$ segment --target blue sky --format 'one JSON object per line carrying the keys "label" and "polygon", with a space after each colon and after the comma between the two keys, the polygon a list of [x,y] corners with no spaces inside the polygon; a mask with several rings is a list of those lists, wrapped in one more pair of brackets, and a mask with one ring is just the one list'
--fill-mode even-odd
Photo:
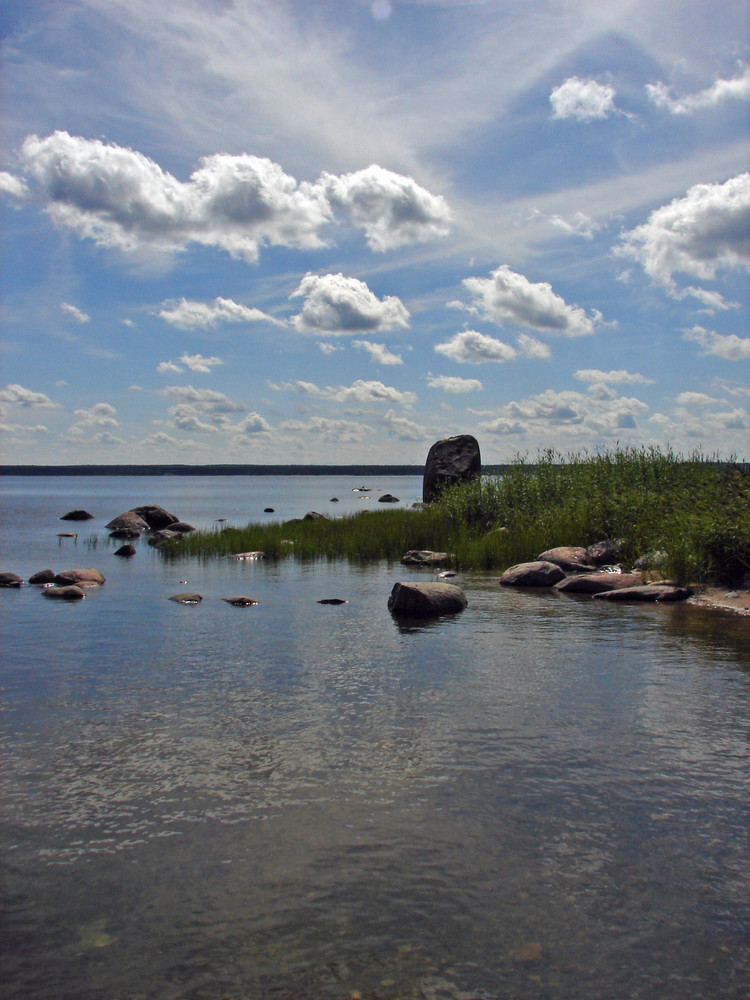
{"label": "blue sky", "polygon": [[434,440],[459,432],[477,435],[485,463],[551,448],[566,452],[652,444],[750,458],[750,173],[750,34],[747,5],[736,0],[557,0],[155,0],[15,0],[2,7],[2,347],[0,375],[0,440],[5,463],[420,463]]}

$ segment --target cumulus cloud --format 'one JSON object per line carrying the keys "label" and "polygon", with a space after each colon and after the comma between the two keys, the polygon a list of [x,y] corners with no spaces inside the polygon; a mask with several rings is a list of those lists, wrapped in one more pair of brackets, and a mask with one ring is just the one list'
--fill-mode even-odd
{"label": "cumulus cloud", "polygon": [[736,361],[750,359],[750,337],[741,337],[735,334],[723,335],[700,326],[695,326],[691,329],[683,331],[683,339],[698,343],[703,350],[704,354],[716,356],[725,360]]}
{"label": "cumulus cloud", "polygon": [[647,96],[656,106],[667,110],[674,115],[690,115],[700,110],[714,107],[728,100],[750,100],[750,67],[743,67],[743,72],[739,75],[729,79],[718,78],[711,86],[691,95],[680,97],[673,97],[671,88],[662,82],[646,85]]}
{"label": "cumulus cloud", "polygon": [[351,344],[358,349],[365,350],[370,356],[375,363],[386,366],[403,364],[403,360],[400,356],[389,351],[384,344],[369,342],[370,341],[355,340]]}
{"label": "cumulus cloud", "polygon": [[211,369],[216,366],[223,365],[223,360],[215,356],[209,357],[205,357],[200,354],[190,355],[184,354],[180,356],[179,360],[185,367],[194,372],[203,373],[210,373]]}
{"label": "cumulus cloud", "polygon": [[458,362],[463,363],[505,362],[513,360],[517,355],[516,350],[511,346],[503,342],[474,330],[466,330],[455,334],[452,338],[445,342],[435,345],[434,350]]}
{"label": "cumulus cloud", "polygon": [[408,391],[402,391],[378,381],[357,380],[350,386],[335,386],[319,387],[313,383],[301,380],[280,384],[269,383],[269,387],[277,391],[282,391],[294,389],[315,398],[331,400],[337,402],[410,404],[416,401],[416,395]]}
{"label": "cumulus cloud", "polygon": [[192,405],[197,411],[205,414],[220,415],[231,413],[244,412],[246,407],[234,401],[223,393],[207,389],[197,389],[192,386],[169,386],[157,392],[161,395],[180,403],[186,403]]}
{"label": "cumulus cloud", "polygon": [[80,324],[84,324],[90,322],[90,316],[71,304],[63,302],[65,303],[61,303],[61,311],[68,315]]}
{"label": "cumulus cloud", "polygon": [[234,426],[233,430],[239,435],[244,436],[251,436],[268,433],[272,430],[271,426],[261,415],[254,411],[250,411],[244,419]]}
{"label": "cumulus cloud", "polygon": [[87,429],[94,428],[114,427],[119,426],[119,421],[115,418],[116,409],[108,403],[100,402],[87,409],[82,408],[74,410],[74,415],[77,419],[69,429],[69,433],[76,435],[83,434]]}
{"label": "cumulus cloud", "polygon": [[652,280],[677,297],[685,296],[675,287],[674,274],[682,273],[705,280],[715,279],[718,268],[750,268],[750,173],[743,173],[723,183],[698,184],[688,190],[685,196],[653,211],[646,222],[625,234],[615,253],[637,260]]}
{"label": "cumulus cloud", "polygon": [[0,390],[0,402],[18,405],[24,408],[59,408],[59,404],[55,403],[45,394],[33,391],[26,388],[19,384],[8,384],[4,389]]}
{"label": "cumulus cloud", "polygon": [[649,379],[638,373],[631,373],[624,369],[605,371],[597,369],[581,369],[574,372],[574,377],[581,381],[591,384],[606,383],[611,385],[626,384],[653,384],[653,380]]}
{"label": "cumulus cloud", "polygon": [[361,280],[338,273],[322,275],[307,274],[290,298],[304,297],[302,311],[291,321],[298,331],[306,333],[311,332],[336,336],[364,332],[377,332],[398,327],[408,327],[409,313],[397,297],[387,296],[381,300]]}
{"label": "cumulus cloud", "polygon": [[373,428],[356,422],[319,417],[315,416],[310,418],[305,422],[293,420],[283,422],[280,426],[284,430],[299,432],[306,435],[314,435],[336,444],[351,443],[359,443],[365,440],[368,434],[374,433]]}
{"label": "cumulus cloud", "polygon": [[19,199],[27,197],[29,193],[28,188],[24,180],[1,170],[0,172],[0,191]]}
{"label": "cumulus cloud", "polygon": [[451,394],[460,394],[482,390],[483,386],[480,380],[476,379],[468,379],[456,376],[437,376],[428,378],[427,383],[429,387],[442,390]]}
{"label": "cumulus cloud", "polygon": [[434,195],[416,183],[412,178],[397,174],[376,165],[372,165],[365,169],[336,177],[325,172],[321,177],[321,184],[333,208],[350,217],[354,224],[364,229],[370,248],[380,252],[408,244],[426,241],[446,236],[450,228],[450,211],[444,197]]}
{"label": "cumulus cloud", "polygon": [[493,419],[480,423],[480,429],[492,434],[521,436],[531,434],[543,438],[555,431],[562,431],[574,440],[595,434],[599,436],[612,436],[637,426],[636,418],[648,410],[648,406],[640,400],[630,397],[619,397],[602,399],[571,390],[559,392],[550,389],[521,401],[513,401],[504,406]]}
{"label": "cumulus cloud", "polygon": [[179,403],[169,409],[175,427],[183,431],[214,434],[219,433],[219,427],[214,423],[210,423],[203,419],[201,410],[193,405],[185,403]]}
{"label": "cumulus cloud", "polygon": [[383,423],[389,435],[401,441],[417,441],[424,440],[427,436],[427,431],[424,427],[409,419],[399,415],[393,410],[388,410],[383,418]]}
{"label": "cumulus cloud", "polygon": [[462,308],[479,315],[501,326],[507,322],[544,332],[560,334],[571,337],[594,334],[602,319],[601,314],[595,309],[589,317],[580,306],[567,304],[546,282],[533,283],[522,274],[513,271],[506,265],[501,265],[487,278],[472,277],[464,279],[463,284],[473,296],[474,302],[468,306],[459,302],[448,303],[452,307]]}
{"label": "cumulus cloud", "polygon": [[551,352],[548,346],[535,338],[527,334],[520,334],[517,338],[517,343],[522,354],[529,359],[549,359],[551,356]]}
{"label": "cumulus cloud", "polygon": [[214,327],[220,323],[249,323],[265,321],[280,325],[284,325],[280,321],[258,309],[245,306],[227,298],[217,297],[211,302],[194,301],[183,298],[176,302],[165,302],[157,315],[168,323],[181,329],[206,329]]}
{"label": "cumulus cloud", "polygon": [[549,99],[552,106],[553,118],[564,119],[572,118],[581,121],[590,121],[598,119],[604,119],[617,112],[614,102],[615,92],[614,88],[607,84],[602,84],[591,78],[585,79],[573,76],[567,79],[552,91]]}
{"label": "cumulus cloud", "polygon": [[156,371],[160,374],[166,374],[179,373],[183,372],[183,368],[172,361],[158,363]]}
{"label": "cumulus cloud", "polygon": [[[382,250],[446,234],[449,214],[444,199],[425,190],[412,179],[375,166],[340,177],[325,173],[315,182],[298,181],[269,159],[248,154],[216,154],[204,157],[187,182],[181,182],[139,151],[58,131],[44,138],[29,134],[22,146],[22,159],[27,176],[33,179],[47,204],[48,213],[59,224],[104,246],[129,251],[144,247],[175,252],[194,242],[223,249],[235,258],[255,262],[263,245],[308,249],[325,245],[325,233],[337,213],[365,231],[371,248]],[[14,187],[12,177],[4,183],[7,190]]]}

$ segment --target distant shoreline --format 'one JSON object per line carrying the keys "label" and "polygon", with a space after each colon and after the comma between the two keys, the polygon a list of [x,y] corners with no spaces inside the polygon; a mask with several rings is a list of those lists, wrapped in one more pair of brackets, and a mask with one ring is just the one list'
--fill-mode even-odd
{"label": "distant shoreline", "polygon": [[407,475],[423,475],[424,465],[301,465],[276,464],[268,465],[233,464],[189,465],[168,464],[150,465],[129,464],[117,465],[76,465],[0,465],[0,476],[231,476],[290,476],[294,475],[327,476],[339,475],[357,477]]}

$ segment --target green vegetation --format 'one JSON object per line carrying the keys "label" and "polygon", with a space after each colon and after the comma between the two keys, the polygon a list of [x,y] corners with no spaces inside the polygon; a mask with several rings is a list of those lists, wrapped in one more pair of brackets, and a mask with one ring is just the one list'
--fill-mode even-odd
{"label": "green vegetation", "polygon": [[741,467],[696,453],[685,459],[666,449],[620,449],[600,455],[575,454],[564,457],[548,450],[532,464],[520,457],[499,476],[489,476],[446,490],[440,500],[424,509],[365,512],[333,520],[297,521],[200,532],[161,548],[167,558],[227,556],[241,551],[262,550],[268,558],[292,556],[299,559],[397,560],[409,549],[430,549],[452,553],[452,564],[463,569],[498,569],[535,558],[542,550],[559,545],[587,545],[607,537],[624,540],[624,563],[656,550],[667,554],[661,571],[679,581],[735,583],[750,572],[750,475]]}

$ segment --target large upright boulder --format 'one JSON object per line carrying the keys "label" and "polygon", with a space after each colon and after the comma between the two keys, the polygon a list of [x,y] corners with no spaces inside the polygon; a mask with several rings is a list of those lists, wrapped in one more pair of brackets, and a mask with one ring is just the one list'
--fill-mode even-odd
{"label": "large upright boulder", "polygon": [[444,488],[456,482],[469,480],[481,476],[481,461],[479,445],[475,437],[465,434],[438,441],[430,448],[425,465],[423,481],[423,502],[428,503],[436,499]]}

